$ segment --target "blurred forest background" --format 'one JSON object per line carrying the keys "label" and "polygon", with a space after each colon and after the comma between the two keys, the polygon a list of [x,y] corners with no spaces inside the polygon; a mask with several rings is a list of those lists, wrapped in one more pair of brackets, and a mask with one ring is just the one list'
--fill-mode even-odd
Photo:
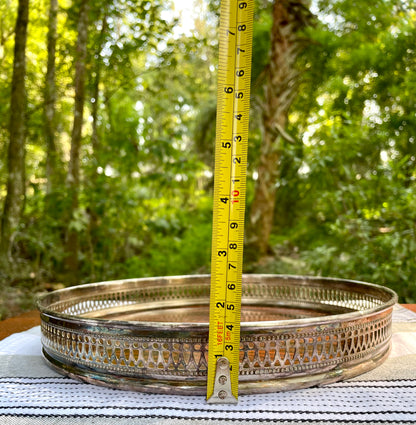
{"label": "blurred forest background", "polygon": [[[147,276],[210,273],[211,233],[219,0],[188,0],[188,13],[182,12],[176,0],[0,0],[0,209],[1,221],[0,266],[0,319],[34,307],[35,294],[69,285],[105,280]],[[414,0],[256,0],[249,148],[245,272],[308,274],[358,279],[388,286],[399,292],[401,302],[416,302],[416,16]]]}

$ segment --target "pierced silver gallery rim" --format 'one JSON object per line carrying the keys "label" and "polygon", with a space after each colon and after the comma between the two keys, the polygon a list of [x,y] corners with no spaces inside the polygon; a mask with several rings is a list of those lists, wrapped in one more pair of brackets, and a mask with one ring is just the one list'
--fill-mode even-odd
{"label": "pierced silver gallery rim", "polygon": [[[55,291],[39,298],[38,307],[41,313],[43,354],[48,364],[62,374],[88,382],[117,388],[157,393],[205,395],[206,389],[210,278],[207,274],[183,276],[131,279],[82,285]],[[368,283],[332,278],[279,275],[243,275],[239,394],[259,393],[295,389],[326,384],[350,378],[370,370],[385,360],[390,350],[392,310],[397,300],[396,294],[388,288]]]}

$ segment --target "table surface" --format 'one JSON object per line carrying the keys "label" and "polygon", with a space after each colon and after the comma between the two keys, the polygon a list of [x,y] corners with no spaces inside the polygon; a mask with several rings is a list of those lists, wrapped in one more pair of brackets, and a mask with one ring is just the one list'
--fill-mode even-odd
{"label": "table surface", "polygon": [[13,317],[0,321],[0,340],[1,340],[12,334],[19,332],[22,332],[35,326],[40,325],[40,316],[39,311],[35,310]]}
{"label": "table surface", "polygon": [[404,307],[395,306],[393,316],[392,350],[389,357],[381,366],[350,380],[325,386],[278,393],[240,396],[238,405],[207,405],[204,397],[188,396],[157,395],[118,390],[82,383],[60,375],[47,367],[42,358],[39,319],[38,312],[32,312],[0,322],[0,337],[12,334],[0,342],[0,424],[6,425],[84,425],[88,422],[103,425],[226,425],[236,424],[252,425],[262,423],[289,425],[309,424],[322,425],[416,424],[416,313],[416,305]]}

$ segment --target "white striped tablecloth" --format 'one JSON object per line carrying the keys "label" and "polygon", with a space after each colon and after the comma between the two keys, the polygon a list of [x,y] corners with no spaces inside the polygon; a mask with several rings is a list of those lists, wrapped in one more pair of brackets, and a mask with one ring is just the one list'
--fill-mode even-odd
{"label": "white striped tablecloth", "polygon": [[20,425],[55,424],[66,425],[97,424],[101,425],[154,424],[202,424],[206,425],[239,423],[244,424],[261,423],[292,424],[416,424],[416,314],[396,305],[393,316],[393,342],[392,351],[387,361],[374,370],[351,380],[326,386],[271,394],[240,396],[238,405],[208,405],[203,396],[179,396],[146,394],[112,389],[82,383],[59,375],[47,367],[41,356],[40,327],[28,331],[12,335],[0,342],[0,425]]}

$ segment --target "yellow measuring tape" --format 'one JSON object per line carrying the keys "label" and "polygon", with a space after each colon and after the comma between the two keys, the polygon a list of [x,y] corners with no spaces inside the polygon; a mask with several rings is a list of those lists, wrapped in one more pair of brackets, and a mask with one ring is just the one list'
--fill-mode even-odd
{"label": "yellow measuring tape", "polygon": [[208,364],[207,399],[209,403],[236,403],[238,396],[240,337],[241,289],[243,254],[247,155],[249,120],[253,19],[254,0],[221,0],[217,109],[217,116],[213,213],[213,232],[212,245]]}

